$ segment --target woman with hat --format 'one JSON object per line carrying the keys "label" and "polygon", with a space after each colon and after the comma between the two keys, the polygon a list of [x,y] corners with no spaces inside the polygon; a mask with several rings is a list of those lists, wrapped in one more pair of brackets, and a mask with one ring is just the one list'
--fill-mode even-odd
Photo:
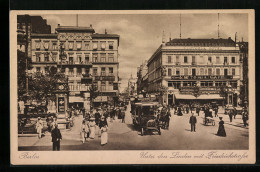
{"label": "woman with hat", "polygon": [[108,137],[107,130],[108,130],[108,126],[107,121],[106,121],[104,116],[103,117],[102,115],[101,120],[99,124],[99,125],[101,132],[101,144],[103,147],[106,143],[107,144]]}
{"label": "woman with hat", "polygon": [[220,120],[219,125],[218,131],[217,134],[219,136],[226,137],[226,134],[224,126],[224,120],[223,122],[222,117],[219,117]]}
{"label": "woman with hat", "polygon": [[95,118],[91,117],[89,123],[89,128],[90,132],[89,137],[90,139],[94,139],[95,137],[95,127],[96,123],[95,122]]}
{"label": "woman with hat", "polygon": [[83,120],[82,123],[81,130],[81,134],[80,132],[82,141],[84,143],[88,137],[89,133],[89,125],[88,124],[89,122],[85,120]]}
{"label": "woman with hat", "polygon": [[41,117],[38,117],[38,119],[36,123],[36,129],[38,134],[38,138],[40,139],[42,134],[43,122],[41,119]]}

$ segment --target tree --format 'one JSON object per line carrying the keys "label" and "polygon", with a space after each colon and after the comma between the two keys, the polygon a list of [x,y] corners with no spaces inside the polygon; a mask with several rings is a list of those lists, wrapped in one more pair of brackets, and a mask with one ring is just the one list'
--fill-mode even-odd
{"label": "tree", "polygon": [[32,68],[31,62],[32,64],[31,58],[27,57],[25,52],[23,52],[19,50],[17,50],[17,76],[18,94],[18,100],[24,100],[24,99],[26,92],[26,78],[29,77],[27,72],[26,74],[26,66],[28,70],[31,70]]}
{"label": "tree", "polygon": [[[57,68],[55,67],[51,67],[49,71],[44,76],[42,73],[38,72],[33,74],[29,82],[29,95],[31,99],[39,101],[47,100],[52,100],[52,101],[56,100],[56,96],[55,93],[57,89],[57,83],[59,80],[63,80],[66,79],[65,74],[63,73],[57,72]],[[68,84],[66,84],[65,89],[66,90],[68,90]]]}
{"label": "tree", "polygon": [[24,52],[17,50],[17,78],[18,84],[17,82],[18,86],[18,99],[21,100],[23,96],[26,92],[26,56]]}

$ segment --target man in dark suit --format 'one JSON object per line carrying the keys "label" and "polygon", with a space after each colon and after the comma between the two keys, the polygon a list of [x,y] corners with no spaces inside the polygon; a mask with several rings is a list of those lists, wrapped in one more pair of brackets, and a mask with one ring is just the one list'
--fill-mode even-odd
{"label": "man in dark suit", "polygon": [[62,138],[62,136],[59,129],[58,130],[58,125],[56,124],[54,129],[53,129],[51,133],[53,145],[53,151],[57,150],[58,152],[60,149],[60,141]]}
{"label": "man in dark suit", "polygon": [[192,116],[190,118],[189,122],[191,125],[191,133],[192,131],[197,132],[195,130],[195,126],[197,122],[197,120],[193,113],[192,112]]}
{"label": "man in dark suit", "polygon": [[97,109],[95,115],[94,114],[95,118],[95,122],[98,127],[99,123],[101,115],[99,112],[99,109]]}

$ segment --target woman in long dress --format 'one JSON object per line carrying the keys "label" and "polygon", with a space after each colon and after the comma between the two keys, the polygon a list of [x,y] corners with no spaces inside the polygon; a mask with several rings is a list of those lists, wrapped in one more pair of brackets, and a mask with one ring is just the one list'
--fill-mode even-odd
{"label": "woman in long dress", "polygon": [[101,120],[99,124],[99,125],[101,132],[101,144],[103,147],[106,143],[107,144],[108,137],[107,130],[108,130],[108,126],[107,121],[106,121],[104,116],[103,117],[102,115]]}
{"label": "woman in long dress", "polygon": [[217,134],[219,136],[226,137],[226,134],[224,126],[224,120],[223,122],[222,117],[219,117],[220,121],[219,124],[219,128]]}
{"label": "woman in long dress", "polygon": [[81,131],[81,137],[83,144],[85,142],[88,136],[89,130],[88,121],[83,120],[82,122]]}
{"label": "woman in long dress", "polygon": [[89,137],[90,139],[94,139],[95,137],[95,129],[96,123],[95,122],[95,118],[90,118],[89,126],[90,132]]}
{"label": "woman in long dress", "polygon": [[43,124],[43,122],[39,116],[38,119],[36,123],[36,129],[38,134],[38,138],[40,139],[42,134]]}

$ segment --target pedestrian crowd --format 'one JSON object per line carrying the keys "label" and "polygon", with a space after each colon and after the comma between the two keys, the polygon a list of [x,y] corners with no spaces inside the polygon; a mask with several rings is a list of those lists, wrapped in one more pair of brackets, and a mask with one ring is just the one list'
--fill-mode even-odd
{"label": "pedestrian crowd", "polygon": [[108,133],[109,126],[108,128],[108,123],[111,123],[117,119],[118,119],[123,123],[125,123],[125,112],[126,108],[125,107],[121,108],[112,106],[108,106],[106,107],[99,107],[93,110],[87,111],[85,111],[87,112],[82,114],[83,118],[82,125],[80,133],[81,137],[81,141],[84,143],[89,140],[94,139],[95,139],[96,133],[98,133],[98,137],[101,137],[101,145],[103,146],[107,144],[108,142]]}

